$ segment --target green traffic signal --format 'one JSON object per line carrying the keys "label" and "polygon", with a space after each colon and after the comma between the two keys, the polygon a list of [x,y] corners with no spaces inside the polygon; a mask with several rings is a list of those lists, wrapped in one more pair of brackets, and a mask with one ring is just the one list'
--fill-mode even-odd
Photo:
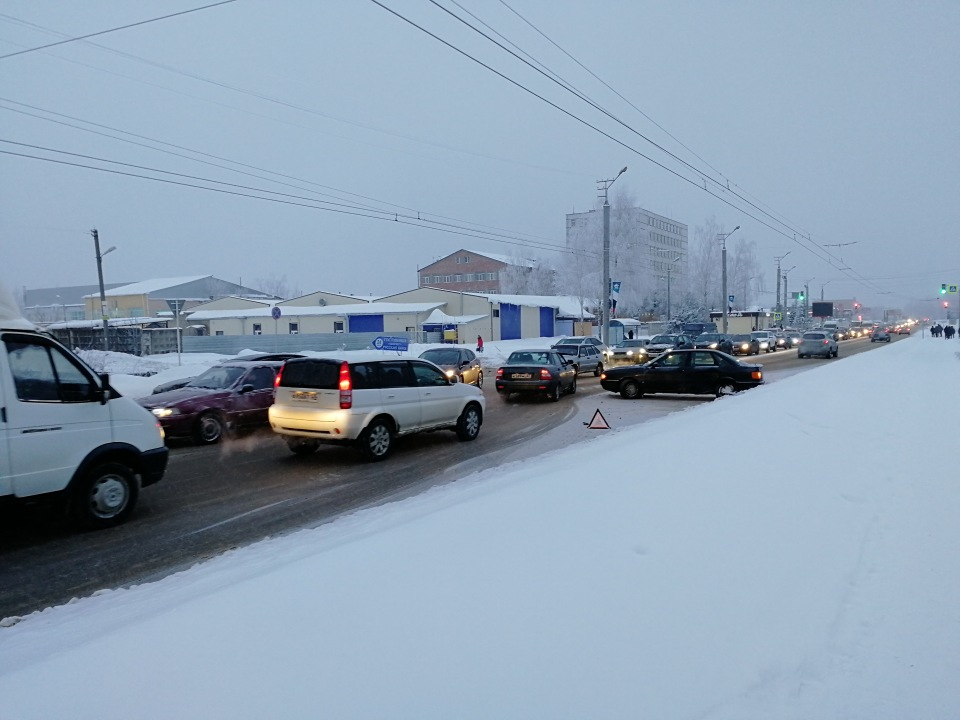
{"label": "green traffic signal", "polygon": [[940,290],[940,294],[943,295],[947,293],[947,284],[943,283]]}

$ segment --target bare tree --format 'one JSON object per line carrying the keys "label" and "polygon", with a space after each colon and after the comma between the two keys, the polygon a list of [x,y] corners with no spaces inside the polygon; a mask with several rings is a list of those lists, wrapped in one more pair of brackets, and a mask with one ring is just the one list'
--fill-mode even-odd
{"label": "bare tree", "polygon": [[555,291],[555,285],[554,270],[541,260],[529,257],[523,257],[518,254],[511,255],[510,266],[500,271],[501,287],[504,293],[509,294],[538,295],[552,295]]}
{"label": "bare tree", "polygon": [[762,280],[759,263],[756,256],[756,242],[745,238],[739,238],[734,244],[732,259],[728,256],[728,288],[736,288],[737,299],[736,306],[745,309],[754,305],[756,283]]}
{"label": "bare tree", "polygon": [[258,278],[254,280],[253,286],[266,294],[286,299],[294,297],[298,297],[304,293],[298,287],[291,287],[285,274],[278,278],[272,273],[266,278]]}

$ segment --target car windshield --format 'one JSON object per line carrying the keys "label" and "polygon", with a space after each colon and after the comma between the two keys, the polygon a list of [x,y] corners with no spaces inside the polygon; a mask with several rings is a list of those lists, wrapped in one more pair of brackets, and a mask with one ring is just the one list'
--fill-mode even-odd
{"label": "car windshield", "polygon": [[768,331],[755,331],[751,333],[751,337],[758,338],[767,338],[769,335]]}
{"label": "car windshield", "polygon": [[674,343],[676,336],[674,335],[655,335],[651,341],[651,344],[668,343]]}
{"label": "car windshield", "polygon": [[643,347],[644,341],[640,339],[625,339],[615,347],[622,348],[626,348]]}
{"label": "car windshield", "polygon": [[753,339],[750,335],[742,334],[737,335],[733,335],[730,339],[734,342],[748,342]]}
{"label": "car windshield", "polygon": [[716,342],[724,338],[720,333],[703,333],[697,337],[697,341],[702,342]]}
{"label": "car windshield", "polygon": [[426,351],[420,355],[421,358],[428,360],[438,365],[453,365],[458,363],[460,355],[459,351],[454,349],[435,349]]}
{"label": "car windshield", "polygon": [[227,389],[233,386],[239,378],[243,376],[245,372],[245,368],[235,367],[216,367],[209,369],[199,376],[189,382],[185,387],[193,387],[209,389]]}

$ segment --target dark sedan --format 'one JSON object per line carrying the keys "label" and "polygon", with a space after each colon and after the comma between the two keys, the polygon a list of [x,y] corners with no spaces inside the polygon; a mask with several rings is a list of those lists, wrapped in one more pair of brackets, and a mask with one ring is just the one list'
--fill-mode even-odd
{"label": "dark sedan", "polygon": [[760,343],[758,339],[748,334],[737,334],[730,337],[732,344],[732,355],[754,355],[760,353]]}
{"label": "dark sedan", "polygon": [[714,349],[731,355],[733,350],[733,345],[728,335],[720,333],[703,333],[694,340],[694,349]]}
{"label": "dark sedan", "polygon": [[138,402],[156,416],[168,437],[193,437],[201,444],[211,444],[220,441],[226,430],[268,425],[267,411],[273,400],[273,387],[277,371],[283,363],[279,361],[259,362],[232,362],[220,364],[207,370],[181,388],[140,398]]}
{"label": "dark sedan", "polygon": [[563,393],[575,394],[577,383],[577,368],[575,363],[566,359],[555,350],[534,349],[516,351],[510,354],[505,365],[497,370],[495,383],[496,389],[503,399],[507,400],[511,393],[538,394],[557,402]]}
{"label": "dark sedan", "polygon": [[891,337],[890,333],[886,330],[881,328],[876,328],[872,333],[870,337],[871,343],[876,342],[891,342]]}
{"label": "dark sedan", "polygon": [[601,385],[606,390],[617,393],[628,399],[636,399],[646,394],[661,393],[688,394],[710,394],[718,397],[754,387],[763,383],[762,366],[743,363],[731,356],[715,350],[671,350],[660,357],[640,366],[612,368],[601,375]]}

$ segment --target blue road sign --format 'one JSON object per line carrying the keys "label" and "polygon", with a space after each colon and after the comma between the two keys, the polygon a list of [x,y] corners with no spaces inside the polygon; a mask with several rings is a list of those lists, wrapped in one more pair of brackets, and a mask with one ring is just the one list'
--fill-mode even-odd
{"label": "blue road sign", "polygon": [[281,316],[281,310],[279,306],[274,306],[271,311],[271,315],[274,320],[278,320]]}
{"label": "blue road sign", "polygon": [[380,336],[373,340],[373,347],[379,350],[400,352],[409,350],[409,342],[407,338],[400,337]]}
{"label": "blue road sign", "polygon": [[732,295],[728,295],[728,302],[732,303],[733,301],[734,303],[735,296],[731,294]]}

